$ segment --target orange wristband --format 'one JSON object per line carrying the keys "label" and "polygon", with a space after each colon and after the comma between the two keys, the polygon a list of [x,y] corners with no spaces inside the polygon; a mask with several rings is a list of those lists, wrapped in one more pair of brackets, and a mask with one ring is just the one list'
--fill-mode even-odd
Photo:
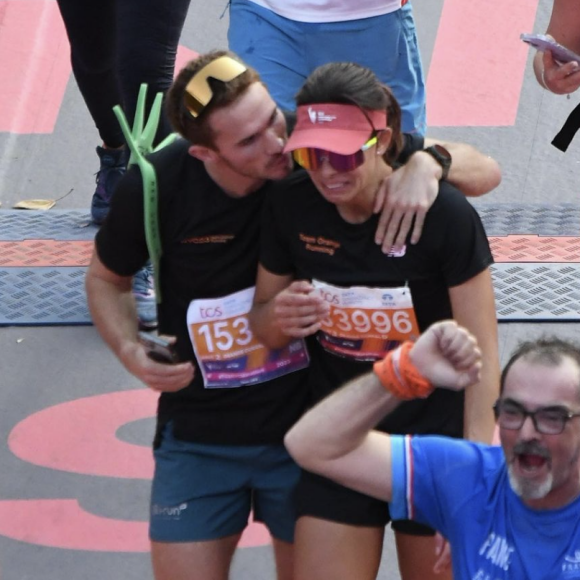
{"label": "orange wristband", "polygon": [[404,400],[409,400],[417,398],[426,398],[434,389],[433,385],[422,375],[411,361],[409,355],[410,351],[413,346],[413,342],[407,341],[393,351],[389,352],[385,358],[374,363],[374,371],[382,386],[397,397]]}

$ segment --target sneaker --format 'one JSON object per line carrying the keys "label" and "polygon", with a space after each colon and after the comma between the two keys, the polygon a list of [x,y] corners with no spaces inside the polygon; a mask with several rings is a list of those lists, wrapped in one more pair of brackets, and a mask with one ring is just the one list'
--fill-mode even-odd
{"label": "sneaker", "polygon": [[100,168],[96,176],[96,190],[92,197],[91,210],[91,214],[93,221],[97,224],[102,224],[105,219],[108,212],[112,195],[117,184],[126,171],[128,159],[128,151],[126,148],[120,149],[108,149],[98,146],[96,149],[100,159]]}
{"label": "sneaker", "polygon": [[132,289],[136,304],[138,318],[140,328],[144,330],[149,330],[157,327],[157,308],[153,280],[153,268],[151,262],[149,262],[133,276]]}

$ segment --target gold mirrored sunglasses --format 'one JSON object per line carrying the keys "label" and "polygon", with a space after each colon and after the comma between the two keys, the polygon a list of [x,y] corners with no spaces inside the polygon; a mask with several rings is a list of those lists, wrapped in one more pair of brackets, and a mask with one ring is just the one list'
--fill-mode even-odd
{"label": "gold mirrored sunglasses", "polygon": [[183,100],[185,108],[196,119],[211,101],[214,95],[208,80],[210,77],[224,82],[228,82],[236,78],[248,69],[244,65],[228,56],[222,56],[209,63],[195,74],[186,86]]}

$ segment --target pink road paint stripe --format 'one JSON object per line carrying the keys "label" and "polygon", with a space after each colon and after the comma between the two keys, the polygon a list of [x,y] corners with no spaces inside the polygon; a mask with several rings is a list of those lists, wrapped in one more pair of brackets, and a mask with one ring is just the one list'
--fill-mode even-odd
{"label": "pink road paint stripe", "polygon": [[1,0],[0,5],[0,75],[2,81],[0,85],[0,131],[14,133],[49,133],[53,131],[70,73],[69,45],[56,2],[49,2],[41,0],[28,0],[24,2],[16,0]]}
{"label": "pink road paint stripe", "polygon": [[[76,499],[34,499],[0,500],[0,536],[6,537],[31,544],[56,548],[100,552],[148,552],[150,547],[148,536],[148,524],[143,521],[131,521],[109,518],[87,512]],[[270,535],[264,525],[258,522],[250,522],[243,533],[238,545],[243,548],[267,545],[270,541]],[[147,507],[142,506],[141,516]]]}
{"label": "pink road paint stripe", "polygon": [[13,428],[8,437],[8,446],[15,456],[29,463],[52,469],[82,474],[123,478],[150,479],[153,474],[153,460],[150,448],[120,440],[117,436],[117,430],[124,425],[145,418],[154,417],[158,396],[149,388],[108,393],[67,401],[41,410],[26,417]]}
{"label": "pink road paint stripe", "polygon": [[184,46],[180,45],[177,52],[175,67],[175,77],[182,68],[186,65],[188,61],[193,59],[197,57],[199,53]]}
{"label": "pink road paint stripe", "polygon": [[429,126],[511,126],[515,123],[524,74],[527,62],[528,48],[519,38],[521,32],[532,32],[539,0],[445,0],[427,81],[427,118]]}

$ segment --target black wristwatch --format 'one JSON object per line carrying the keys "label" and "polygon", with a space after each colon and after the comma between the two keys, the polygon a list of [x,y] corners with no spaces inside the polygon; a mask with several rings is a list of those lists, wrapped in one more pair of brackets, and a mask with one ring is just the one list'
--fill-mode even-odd
{"label": "black wristwatch", "polygon": [[427,153],[433,157],[442,168],[442,173],[441,180],[445,180],[448,175],[452,160],[451,155],[447,149],[441,145],[435,144],[424,149],[423,151]]}

